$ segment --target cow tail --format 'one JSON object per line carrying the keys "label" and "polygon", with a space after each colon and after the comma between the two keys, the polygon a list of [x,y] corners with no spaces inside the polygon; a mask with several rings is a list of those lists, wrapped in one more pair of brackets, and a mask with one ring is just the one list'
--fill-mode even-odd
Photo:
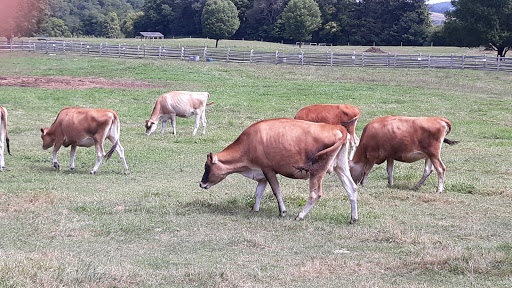
{"label": "cow tail", "polygon": [[330,147],[319,152],[315,155],[315,159],[317,160],[321,159],[327,154],[328,154],[334,150],[339,150],[343,144],[344,145],[347,142],[345,141],[338,141],[336,144]]}
{"label": "cow tail", "polygon": [[[446,125],[448,129],[448,131],[446,132],[446,136],[447,135],[451,132],[452,128],[451,122],[447,119],[443,119],[443,120]],[[447,138],[445,138],[444,137],[443,142],[446,143],[451,146],[451,145],[455,145],[459,143],[459,141],[451,140]]]}
{"label": "cow tail", "polygon": [[113,153],[117,147],[119,140],[116,140],[116,141],[108,152],[106,153],[105,158],[107,160],[109,160],[113,154]]}
{"label": "cow tail", "polygon": [[3,111],[2,110],[0,114],[1,118],[1,122],[2,122],[4,127],[3,127],[5,131],[6,143],[8,154],[11,155],[10,151],[10,147],[8,134],[7,127],[7,115],[5,109],[2,107],[0,107]]}

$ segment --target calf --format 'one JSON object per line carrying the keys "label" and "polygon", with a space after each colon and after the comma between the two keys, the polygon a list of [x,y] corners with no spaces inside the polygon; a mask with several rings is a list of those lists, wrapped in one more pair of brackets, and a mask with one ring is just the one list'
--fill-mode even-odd
{"label": "calf", "polygon": [[193,136],[195,136],[201,120],[203,128],[202,134],[205,135],[207,119],[206,118],[206,106],[214,103],[212,102],[207,104],[207,101],[211,94],[204,92],[172,91],[159,96],[154,107],[153,111],[149,120],[146,120],[145,129],[146,127],[146,134],[149,135],[156,130],[159,119],[162,123],[162,128],[161,133],[163,134],[168,120],[170,119],[173,129],[173,134],[176,135],[176,116],[186,118],[195,115],[195,126],[193,132]]}
{"label": "calf", "polygon": [[459,141],[452,141],[444,137],[451,132],[451,124],[448,119],[441,117],[418,117],[386,116],[371,121],[364,127],[359,145],[356,151],[353,159],[350,163],[350,169],[353,180],[358,184],[360,183],[365,184],[368,175],[374,165],[387,161],[388,181],[389,185],[393,185],[393,168],[394,160],[409,163],[414,162],[421,159],[425,159],[424,175],[415,187],[418,190],[431,173],[433,165],[438,175],[438,181],[437,192],[442,193],[444,186],[444,176],[446,168],[440,157],[441,147],[443,142],[451,145],[457,144]]}
{"label": "calf", "polygon": [[342,125],[347,129],[349,136],[350,150],[351,150],[349,159],[352,159],[359,141],[359,139],[355,133],[355,128],[358,120],[361,115],[361,111],[358,107],[346,104],[317,104],[302,108],[295,116],[294,119],[304,120],[313,122],[337,125]]}
{"label": "calf", "polygon": [[286,209],[282,201],[280,187],[276,175],[280,174],[291,179],[309,179],[309,198],[306,205],[296,218],[298,220],[303,219],[308,212],[322,196],[322,182],[325,174],[334,170],[342,182],[351,203],[351,224],[358,220],[357,209],[357,187],[350,176],[347,156],[348,152],[346,143],[347,133],[343,126],[289,119],[277,119],[265,120],[255,123],[242,132],[240,136],[231,144],[216,155],[208,153],[204,173],[199,187],[207,189],[220,182],[228,175],[234,173],[239,173],[258,182],[256,190],[256,201],[252,210],[259,211],[261,199],[268,182],[277,200],[281,217],[286,214]]}
{"label": "calf", "polygon": [[[124,150],[120,142],[120,123],[118,115],[115,111],[108,109],[88,109],[69,107],[61,110],[58,115],[55,121],[50,128],[41,128],[41,137],[43,141],[42,148],[45,150],[53,146],[53,166],[59,170],[60,166],[57,161],[57,153],[61,146],[67,147],[71,146],[70,156],[71,160],[70,170],[74,170],[74,160],[77,146],[88,147],[95,146],[97,157],[95,166],[90,173],[95,175],[104,157],[108,160],[115,150],[119,155],[122,161],[125,172],[129,169],[125,161]],[[103,145],[106,138],[110,140],[113,145],[109,152],[105,154]]]}
{"label": "calf", "polygon": [[7,129],[7,111],[4,107],[0,106],[0,172],[4,170],[5,169],[4,150],[4,140],[7,147],[7,151],[10,156],[10,152],[9,139]]}

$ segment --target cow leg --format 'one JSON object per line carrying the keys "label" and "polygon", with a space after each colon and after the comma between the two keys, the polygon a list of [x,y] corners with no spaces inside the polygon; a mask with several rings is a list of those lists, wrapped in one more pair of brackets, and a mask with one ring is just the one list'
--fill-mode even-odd
{"label": "cow leg", "polygon": [[418,183],[416,184],[414,189],[418,190],[423,184],[428,177],[432,172],[432,161],[428,158],[425,159],[425,164],[424,173],[422,177]]}
{"label": "cow leg", "polygon": [[95,147],[97,156],[96,162],[94,167],[90,172],[90,174],[96,174],[97,171],[100,165],[105,154],[103,146],[103,141],[96,141]]}
{"label": "cow leg", "polygon": [[173,127],[173,135],[176,135],[176,115],[172,114],[170,118],[172,127]]}
{"label": "cow leg", "polygon": [[387,165],[388,181],[388,185],[391,186],[393,185],[393,177],[394,163],[394,159],[387,159]]}
{"label": "cow leg", "polygon": [[206,117],[206,111],[203,111],[202,115],[201,116],[202,123],[203,129],[202,134],[205,135],[207,122]]}
{"label": "cow leg", "polygon": [[432,163],[438,175],[438,186],[436,192],[441,194],[444,189],[444,179],[446,168],[442,161],[438,158],[437,157],[432,159]]}
{"label": "cow leg", "polygon": [[5,166],[4,153],[4,146],[3,142],[4,136],[2,135],[0,135],[0,172],[4,170]]}
{"label": "cow leg", "polygon": [[337,165],[333,168],[338,177],[341,181],[346,191],[351,204],[351,217],[350,224],[354,224],[358,220],[357,201],[357,191],[358,189],[356,183],[354,182],[350,173],[350,170],[347,157],[343,157],[343,150],[338,154],[338,158]]}
{"label": "cow leg", "polygon": [[53,167],[54,167],[58,170],[60,170],[60,166],[57,160],[57,152],[59,151],[60,147],[60,145],[56,144],[54,144],[53,155],[52,164],[53,162]]}
{"label": "cow leg", "polygon": [[199,124],[201,120],[201,115],[197,114],[195,114],[195,124],[193,132],[193,136],[195,136],[199,126]]}
{"label": "cow leg", "polygon": [[71,163],[70,166],[70,170],[74,170],[75,166],[75,158],[77,146],[76,145],[72,145],[70,151],[70,159]]}
{"label": "cow leg", "polygon": [[320,175],[310,175],[309,187],[310,191],[308,200],[302,211],[298,214],[295,220],[302,220],[306,215],[309,211],[322,196],[323,195],[322,188],[322,182],[324,175],[324,174]]}
{"label": "cow leg", "polygon": [[[121,160],[122,160],[123,166],[125,173],[128,171],[128,167],[126,162],[124,153],[124,149],[121,144],[119,140],[117,145],[116,150]],[[113,144],[115,143],[111,138],[110,140]]]}
{"label": "cow leg", "polygon": [[164,134],[165,129],[167,124],[167,120],[163,120],[161,121],[162,123],[162,127],[161,134]]}
{"label": "cow leg", "polygon": [[283,217],[286,215],[286,209],[283,202],[281,195],[279,183],[276,176],[275,172],[271,171],[269,172],[263,172],[265,176],[266,179],[270,185],[273,192],[278,202],[280,216]]}
{"label": "cow leg", "polygon": [[254,205],[252,209],[252,211],[257,212],[259,211],[260,203],[261,203],[261,199],[264,193],[264,191],[268,183],[266,179],[261,179],[263,180],[259,180],[258,183],[256,190],[256,200]]}

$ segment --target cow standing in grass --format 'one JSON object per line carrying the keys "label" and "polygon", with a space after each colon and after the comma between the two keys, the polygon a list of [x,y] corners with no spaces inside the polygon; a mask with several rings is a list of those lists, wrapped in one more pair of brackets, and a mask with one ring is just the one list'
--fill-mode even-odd
{"label": "cow standing in grass", "polygon": [[4,107],[0,106],[0,171],[3,171],[5,168],[4,149],[4,140],[5,142],[5,146],[7,146],[7,151],[10,156],[10,150],[9,139],[7,129],[7,111]]}
{"label": "cow standing in grass", "polygon": [[373,166],[387,161],[388,184],[393,186],[393,170],[394,160],[409,163],[417,161],[421,159],[425,159],[424,175],[416,185],[414,189],[419,189],[427,178],[432,172],[432,165],[438,174],[438,182],[437,193],[442,193],[444,186],[444,177],[446,168],[440,157],[442,142],[452,145],[459,143],[445,138],[450,133],[452,126],[448,119],[441,117],[419,117],[385,116],[371,121],[364,127],[358,148],[355,153],[354,157],[350,162],[350,170],[354,181],[358,184],[364,185]]}
{"label": "cow standing in grass", "polygon": [[358,220],[357,209],[357,188],[350,175],[348,163],[347,132],[343,126],[283,118],[260,121],[245,129],[233,143],[217,154],[208,153],[200,188],[207,189],[220,182],[229,174],[238,173],[258,182],[256,190],[256,201],[253,207],[253,211],[259,211],[260,201],[268,182],[277,200],[281,217],[287,213],[283,202],[277,176],[279,174],[292,179],[309,179],[309,198],[306,205],[296,218],[298,220],[303,219],[308,212],[322,196],[322,182],[325,174],[334,170],[342,182],[351,203],[351,224]]}
{"label": "cow standing in grass", "polygon": [[355,133],[355,128],[357,124],[357,121],[361,115],[361,112],[359,108],[355,106],[346,104],[317,104],[302,108],[295,116],[294,119],[304,120],[313,122],[337,125],[342,125],[347,129],[349,136],[348,140],[350,144],[350,154],[349,159],[352,159],[359,141],[359,139]]}
{"label": "cow standing in grass", "polygon": [[[70,170],[73,170],[76,151],[77,146],[88,147],[95,146],[97,157],[95,167],[90,171],[91,175],[96,173],[104,157],[108,160],[116,150],[122,161],[125,172],[129,169],[125,161],[124,150],[120,142],[120,123],[118,115],[115,111],[108,109],[88,109],[69,107],[61,110],[58,115],[55,121],[50,128],[41,128],[41,137],[43,141],[42,147],[45,150],[53,146],[53,166],[59,170],[60,166],[57,160],[57,153],[61,146],[67,147],[71,146],[70,156],[71,160]],[[105,154],[103,145],[105,139],[109,139],[113,145],[109,152]]]}
{"label": "cow standing in grass", "polygon": [[195,126],[193,132],[193,136],[195,136],[201,121],[203,128],[202,134],[205,135],[207,121],[206,118],[206,106],[214,103],[206,103],[211,94],[204,92],[172,91],[161,95],[157,100],[152,113],[150,119],[146,120],[145,126],[147,135],[149,135],[155,131],[157,127],[158,121],[162,121],[162,128],[161,133],[163,134],[168,120],[170,119],[173,129],[173,134],[176,135],[176,116],[184,118],[187,118],[193,115],[195,116]]}

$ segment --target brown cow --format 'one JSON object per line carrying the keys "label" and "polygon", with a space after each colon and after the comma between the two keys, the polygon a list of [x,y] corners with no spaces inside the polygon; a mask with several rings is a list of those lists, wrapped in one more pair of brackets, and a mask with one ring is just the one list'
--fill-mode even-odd
{"label": "brown cow", "polygon": [[[58,115],[55,121],[50,128],[41,128],[41,137],[43,141],[43,149],[45,150],[53,146],[53,166],[59,170],[60,166],[57,161],[57,153],[61,146],[67,147],[71,145],[71,150],[70,154],[71,162],[70,169],[74,170],[74,160],[77,146],[84,147],[88,147],[95,146],[97,157],[96,164],[90,173],[95,175],[104,157],[108,160],[115,150],[119,155],[122,161],[125,172],[128,170],[124,154],[124,149],[120,142],[120,123],[118,115],[115,111],[108,109],[89,109],[69,107],[61,110]],[[105,155],[103,145],[106,138],[110,140],[113,144],[112,148]]]}
{"label": "brown cow", "polygon": [[309,186],[310,192],[308,202],[296,218],[298,220],[303,219],[308,212],[322,195],[322,181],[326,173],[330,173],[334,170],[342,182],[351,203],[351,223],[357,222],[357,187],[350,176],[347,156],[348,152],[346,141],[347,133],[343,126],[283,118],[259,121],[245,129],[237,139],[222,151],[215,155],[209,152],[204,173],[199,187],[207,189],[220,182],[228,175],[234,173],[239,173],[258,182],[256,190],[256,201],[252,210],[259,211],[260,201],[268,182],[278,202],[281,217],[287,213],[281,197],[281,192],[276,175],[280,174],[291,179],[309,179]]}
{"label": "brown cow", "polygon": [[444,176],[446,168],[440,157],[441,147],[443,142],[451,145],[457,144],[459,141],[452,141],[444,137],[451,132],[451,124],[448,119],[441,117],[419,117],[385,116],[371,121],[364,127],[359,145],[356,151],[353,159],[350,163],[350,169],[353,180],[358,184],[360,183],[365,184],[368,175],[374,164],[380,164],[387,160],[388,184],[393,186],[393,168],[394,160],[409,163],[414,162],[421,159],[425,159],[425,163],[424,174],[420,181],[416,184],[415,189],[419,189],[424,182],[431,173],[433,165],[438,175],[438,183],[437,192],[440,193],[443,191]]}
{"label": "brown cow", "polygon": [[349,159],[352,159],[359,141],[359,139],[355,133],[355,128],[358,120],[361,115],[361,111],[358,107],[346,104],[317,104],[302,108],[295,116],[294,119],[304,120],[313,122],[337,125],[343,125],[347,130],[350,136],[349,140],[350,144],[350,154]]}
{"label": "brown cow", "polygon": [[207,104],[207,101],[211,94],[204,92],[172,91],[161,95],[157,100],[150,118],[145,125],[147,135],[149,135],[156,130],[159,119],[162,123],[162,128],[161,133],[163,134],[168,120],[170,119],[173,129],[173,134],[176,135],[176,116],[186,118],[195,115],[195,126],[193,132],[193,137],[196,134],[200,121],[202,122],[203,130],[202,134],[205,135],[206,127],[206,106],[212,104],[213,102]]}
{"label": "brown cow", "polygon": [[4,140],[5,138],[5,143],[7,147],[8,154],[10,155],[10,151],[9,140],[7,129],[7,111],[4,107],[0,106],[0,172],[4,170],[5,169],[4,150]]}

